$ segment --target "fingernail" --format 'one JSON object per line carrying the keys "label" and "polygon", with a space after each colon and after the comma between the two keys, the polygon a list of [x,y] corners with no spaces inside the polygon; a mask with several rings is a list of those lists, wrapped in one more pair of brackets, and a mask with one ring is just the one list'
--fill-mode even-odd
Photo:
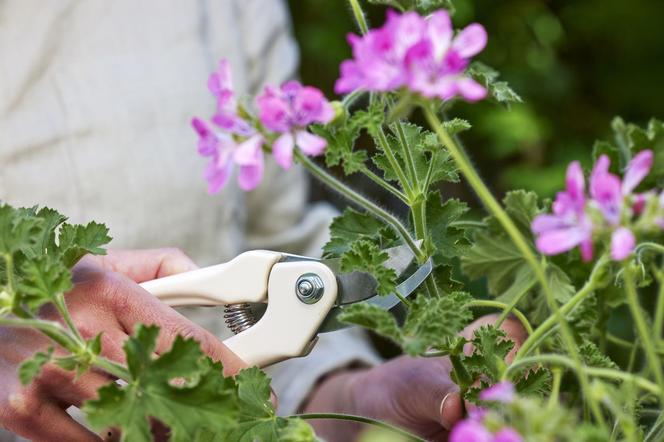
{"label": "fingernail", "polygon": [[444,410],[445,405],[447,401],[451,394],[452,393],[447,393],[444,397],[440,403],[439,412],[440,417],[442,426],[447,430],[451,429],[451,424],[449,423],[445,417]]}

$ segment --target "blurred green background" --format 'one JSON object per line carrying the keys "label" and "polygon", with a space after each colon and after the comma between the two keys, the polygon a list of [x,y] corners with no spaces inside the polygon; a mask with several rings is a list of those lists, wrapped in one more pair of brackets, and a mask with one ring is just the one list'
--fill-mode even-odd
{"label": "blurred green background", "polygon": [[[534,190],[544,196],[552,196],[562,185],[566,164],[572,159],[579,159],[588,166],[594,140],[611,138],[609,122],[616,115],[643,125],[651,117],[661,117],[664,103],[664,88],[659,86],[664,79],[664,1],[648,0],[591,0],[559,1],[527,0],[457,0],[454,21],[458,28],[474,21],[482,23],[489,33],[489,44],[478,59],[499,70],[503,78],[524,98],[524,103],[507,110],[492,103],[467,104],[461,103],[453,108],[453,115],[467,118],[474,127],[462,137],[472,157],[497,194],[514,187]],[[318,86],[330,97],[340,61],[351,55],[344,36],[355,29],[351,13],[344,0],[289,0],[295,33],[301,49],[301,76],[304,82]],[[385,16],[385,7],[364,4],[372,26],[381,26]],[[465,193],[460,189],[451,193]]]}

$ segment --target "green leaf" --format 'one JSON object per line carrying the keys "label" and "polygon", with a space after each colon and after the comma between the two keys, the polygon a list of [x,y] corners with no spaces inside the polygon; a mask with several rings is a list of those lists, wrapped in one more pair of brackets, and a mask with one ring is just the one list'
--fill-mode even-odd
{"label": "green leaf", "polygon": [[20,302],[24,304],[29,310],[34,312],[41,306],[47,303],[55,301],[57,295],[60,295],[71,289],[72,285],[71,280],[71,273],[60,260],[50,255],[42,255],[32,260],[25,261],[21,267],[21,279],[19,284]]}
{"label": "green leaf", "polygon": [[470,295],[464,292],[455,292],[450,294],[438,297],[419,296],[410,303],[409,313],[403,327],[404,341],[402,345],[406,353],[412,356],[416,356],[423,353],[429,348],[434,348],[438,350],[445,350],[449,349],[451,342],[464,327],[472,320],[473,316],[467,305],[472,299]]}
{"label": "green leaf", "polygon": [[611,124],[615,140],[611,142],[603,141],[597,142],[594,147],[593,154],[596,160],[602,154],[607,154],[612,161],[611,169],[614,173],[622,174],[630,159],[639,152],[646,149],[652,150],[654,154],[654,159],[650,174],[644,180],[640,187],[646,188],[661,187],[664,183],[664,122],[652,118],[644,128],[632,123],[626,123],[621,117],[616,117]]}
{"label": "green leaf", "polygon": [[468,130],[472,128],[471,124],[467,120],[459,118],[454,118],[443,122],[443,127],[450,136],[455,135]]}
{"label": "green leaf", "polygon": [[[141,441],[151,441],[150,418],[159,420],[170,428],[172,441],[194,440],[203,428],[213,432],[226,431],[235,424],[237,413],[236,385],[233,379],[223,377],[221,365],[203,356],[198,343],[192,339],[176,338],[170,351],[155,359],[151,358],[155,348],[159,327],[138,325],[135,335],[126,340],[124,347],[131,378],[125,387],[113,383],[99,389],[99,399],[86,402],[83,408],[92,427],[98,430],[109,427],[119,427],[122,432],[122,440]],[[186,382],[181,386],[176,386],[175,382],[184,378]]]}
{"label": "green leaf", "polygon": [[0,205],[0,254],[12,254],[22,249],[33,247],[37,240],[41,227],[42,221],[34,215],[34,210],[28,209],[16,209],[8,205]]}
{"label": "green leaf", "polygon": [[105,245],[112,239],[108,234],[108,229],[105,225],[94,222],[91,222],[86,225],[79,225],[63,224],[59,236],[59,245],[60,251],[63,255],[63,262],[67,267],[71,267],[86,254],[104,255],[105,251],[101,246]]}
{"label": "green leaf", "polygon": [[498,81],[499,73],[494,69],[478,61],[472,62],[467,71],[470,76],[487,88],[490,97],[498,103],[508,106],[512,103],[519,103],[523,101],[519,95],[513,90],[509,86],[505,81]]}
{"label": "green leaf", "polygon": [[236,381],[238,386],[239,408],[240,412],[237,426],[224,434],[223,441],[249,442],[257,441],[266,442],[279,442],[280,432],[288,426],[287,420],[277,416],[270,399],[270,378],[263,372],[256,367],[243,370],[237,375]]}
{"label": "green leaf", "polygon": [[551,389],[551,371],[545,368],[537,368],[539,369],[530,371],[516,381],[515,385],[517,392],[521,395],[526,395],[543,396],[548,394]]}
{"label": "green leaf", "polygon": [[[547,298],[538,286],[536,275],[497,220],[493,216],[486,219],[487,228],[475,231],[473,246],[466,250],[462,250],[462,271],[472,279],[486,277],[489,293],[502,302],[508,303],[528,292],[532,292],[517,306],[527,313],[532,322],[537,323],[543,320],[548,314]],[[530,247],[535,249],[530,228],[533,218],[544,210],[537,197],[533,192],[513,191],[507,193],[503,201],[504,206],[507,213],[527,239]],[[576,293],[569,277],[558,265],[548,262],[545,269],[549,285],[557,301],[564,303]]]}
{"label": "green leaf", "polygon": [[396,241],[396,236],[392,230],[385,227],[383,223],[367,213],[361,213],[351,208],[347,208],[342,214],[334,219],[330,227],[330,239],[323,248],[325,258],[328,257],[340,256],[345,253],[350,249],[350,245],[356,241],[363,239],[378,242],[380,247],[384,249],[391,246],[392,243]]}
{"label": "green leaf", "polygon": [[474,350],[472,355],[463,359],[466,369],[477,378],[483,377],[493,383],[501,379],[503,372],[506,367],[505,358],[514,345],[513,341],[508,339],[505,332],[492,326],[483,326],[476,330],[473,337],[472,342]]}
{"label": "green leaf", "polygon": [[401,330],[397,323],[396,318],[389,312],[375,305],[367,303],[357,303],[345,307],[338,319],[343,322],[360,326],[391,340],[397,344],[401,344],[404,338]]}
{"label": "green leaf", "polygon": [[[408,167],[404,154],[404,148],[408,150],[411,154],[416,175],[413,180],[408,179],[411,187],[423,189],[429,169],[431,168],[430,185],[441,181],[458,182],[459,178],[456,165],[448,153],[440,144],[435,134],[431,133],[412,123],[397,122],[390,125],[391,133],[387,138],[390,150],[393,152],[402,170],[407,171]],[[383,177],[389,181],[397,181],[397,174],[383,152],[372,156],[372,161],[383,173]],[[461,119],[453,122],[452,127],[458,130],[464,126]],[[401,131],[403,132],[403,136],[399,136]],[[377,140],[376,144],[381,146]]]}
{"label": "green leaf", "polygon": [[382,250],[375,244],[366,240],[358,240],[353,243],[348,251],[341,256],[341,270],[344,272],[360,271],[369,273],[374,276],[378,284],[375,292],[379,295],[388,295],[395,290],[397,274],[393,269],[385,267],[384,264],[388,258],[388,254]]}
{"label": "green leaf", "polygon": [[472,318],[472,314],[467,306],[472,298],[465,292],[456,292],[449,295],[438,297],[419,296],[410,302],[409,313],[403,327],[399,327],[395,318],[390,312],[368,303],[360,303],[351,305],[345,308],[339,319],[344,322],[361,326],[391,340],[402,347],[403,351],[412,356],[420,355],[429,348],[445,350],[449,349],[458,333],[463,329]]}
{"label": "green leaf", "polygon": [[434,261],[436,264],[447,263],[453,258],[459,256],[461,252],[470,245],[463,228],[454,226],[453,223],[461,219],[463,215],[467,213],[469,209],[466,203],[456,199],[449,199],[443,203],[439,191],[429,193],[426,208],[426,217],[432,242],[431,246],[435,247]]}
{"label": "green leaf", "polygon": [[590,341],[584,341],[579,347],[579,353],[585,365],[593,367],[604,368],[619,369],[616,363],[612,361],[609,357],[602,352],[596,344]]}
{"label": "green leaf", "polygon": [[20,381],[24,385],[28,385],[40,374],[43,367],[52,360],[54,350],[51,346],[46,352],[37,352],[30,358],[23,361],[19,367],[18,373]]}

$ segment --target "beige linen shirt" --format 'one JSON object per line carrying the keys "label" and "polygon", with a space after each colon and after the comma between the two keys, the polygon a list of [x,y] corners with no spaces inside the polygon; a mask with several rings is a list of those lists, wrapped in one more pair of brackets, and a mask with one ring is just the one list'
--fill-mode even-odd
{"label": "beige linen shirt", "polygon": [[[316,256],[327,237],[327,226],[335,211],[327,204],[307,205],[307,181],[303,171],[298,168],[285,172],[269,162],[263,184],[255,192],[242,193],[233,180],[219,195],[207,196],[202,176],[205,160],[196,155],[196,137],[189,124],[191,116],[209,117],[215,105],[205,85],[220,58],[230,59],[238,94],[255,95],[265,83],[279,83],[295,75],[298,57],[285,5],[279,0],[4,0],[0,2],[0,199],[20,206],[45,205],[56,208],[76,222],[99,221],[109,225],[115,248],[180,247],[202,266],[222,262],[247,249],[264,248]],[[282,414],[294,412],[320,374],[356,360],[374,362],[376,357],[358,332],[340,332],[323,336],[312,355],[270,367]],[[187,314],[221,337],[227,336],[219,309],[191,310]],[[11,440],[11,436],[0,434],[0,440]]]}

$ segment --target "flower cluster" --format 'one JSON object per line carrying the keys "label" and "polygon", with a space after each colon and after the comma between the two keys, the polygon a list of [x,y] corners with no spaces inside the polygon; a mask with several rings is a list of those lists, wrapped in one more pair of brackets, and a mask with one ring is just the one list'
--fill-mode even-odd
{"label": "flower cluster", "polygon": [[444,100],[459,96],[471,101],[479,100],[485,97],[487,92],[483,86],[463,74],[469,63],[469,59],[480,52],[487,44],[487,35],[485,29],[479,24],[472,24],[463,29],[455,37],[450,17],[447,11],[440,10],[425,18],[414,12],[400,14],[388,10],[386,23],[380,28],[373,29],[361,37],[351,33],[348,38],[353,50],[353,59],[344,61],[340,66],[341,76],[336,82],[335,89],[336,93],[347,93],[358,89],[383,92],[396,90],[404,87],[427,98],[437,97]]}
{"label": "flower cluster", "polygon": [[[595,164],[590,176],[588,195],[586,193],[584,176],[580,164],[575,161],[570,164],[567,170],[565,190],[558,193],[552,207],[553,213],[538,215],[533,221],[531,228],[537,237],[536,244],[539,251],[546,255],[560,254],[579,246],[582,257],[585,261],[591,260],[593,255],[593,240],[610,234],[610,249],[612,259],[619,261],[628,257],[633,251],[636,245],[635,226],[635,218],[642,214],[648,200],[658,198],[655,192],[634,193],[635,189],[648,174],[653,164],[653,153],[648,149],[637,154],[628,164],[623,179],[609,172],[610,162],[608,156],[602,155]],[[652,221],[664,228],[661,217]],[[659,205],[664,207],[664,193],[659,198]]]}
{"label": "flower cluster", "polygon": [[[490,431],[485,422],[487,411],[481,408],[477,408],[470,411],[468,418],[458,423],[453,429],[450,435],[450,442],[524,442],[522,436],[513,428],[505,426],[494,432]],[[509,404],[515,399],[515,392],[513,384],[509,382],[501,382],[483,390],[480,394],[480,400],[487,402],[496,402],[504,404]]]}
{"label": "flower cluster", "polygon": [[295,144],[307,155],[320,155],[326,147],[326,140],[306,131],[306,126],[312,123],[327,123],[334,118],[334,109],[318,89],[302,85],[295,81],[287,82],[279,88],[267,86],[264,92],[257,100],[260,121],[264,127],[258,128],[255,120],[243,117],[247,112],[240,112],[233,88],[230,66],[227,60],[222,60],[217,71],[211,75],[208,81],[208,88],[215,97],[217,102],[216,111],[209,122],[196,117],[192,121],[192,126],[199,136],[198,149],[199,154],[210,159],[209,163],[205,171],[209,193],[216,193],[227,183],[235,164],[239,170],[237,178],[239,187],[246,191],[252,190],[259,185],[262,180],[264,169],[264,157],[263,148],[277,134],[272,147],[276,162],[287,170],[292,164],[293,151]]}

